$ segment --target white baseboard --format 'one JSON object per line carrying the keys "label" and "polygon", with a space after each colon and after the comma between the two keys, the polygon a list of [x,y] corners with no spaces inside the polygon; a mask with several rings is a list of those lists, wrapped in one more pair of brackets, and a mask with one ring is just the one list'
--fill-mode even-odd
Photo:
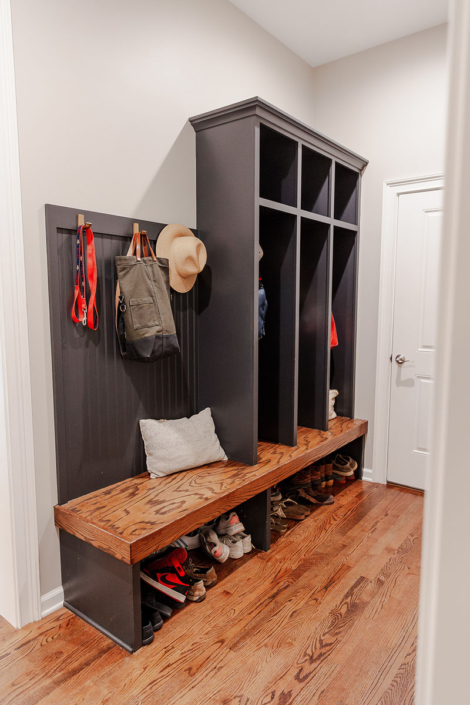
{"label": "white baseboard", "polygon": [[363,471],[362,480],[372,482],[374,481],[372,469],[363,468]]}
{"label": "white baseboard", "polygon": [[42,618],[46,617],[53,612],[59,609],[63,606],[64,596],[64,592],[62,586],[59,587],[42,596],[41,597],[41,614]]}

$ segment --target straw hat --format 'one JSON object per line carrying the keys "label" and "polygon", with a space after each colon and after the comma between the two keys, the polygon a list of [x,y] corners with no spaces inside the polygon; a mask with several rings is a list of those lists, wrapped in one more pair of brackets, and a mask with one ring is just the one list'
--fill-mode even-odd
{"label": "straw hat", "polygon": [[203,242],[192,233],[186,226],[174,223],[163,228],[158,237],[156,245],[156,256],[169,259],[169,266],[170,284],[173,289],[181,293],[186,293],[194,286],[197,276],[203,269],[207,260],[207,253]]}

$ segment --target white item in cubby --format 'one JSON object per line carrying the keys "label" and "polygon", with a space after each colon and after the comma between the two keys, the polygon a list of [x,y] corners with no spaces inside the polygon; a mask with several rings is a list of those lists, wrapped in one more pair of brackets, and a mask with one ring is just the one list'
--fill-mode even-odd
{"label": "white item in cubby", "polygon": [[210,408],[206,409],[191,417],[174,420],[160,420],[146,419],[139,421],[147,458],[147,468],[152,479],[222,460],[227,460],[227,456],[221,446],[216,434]]}
{"label": "white item in cubby", "polygon": [[338,390],[330,390],[329,393],[329,420],[335,419],[337,415],[334,409],[335,404],[335,400],[339,393]]}

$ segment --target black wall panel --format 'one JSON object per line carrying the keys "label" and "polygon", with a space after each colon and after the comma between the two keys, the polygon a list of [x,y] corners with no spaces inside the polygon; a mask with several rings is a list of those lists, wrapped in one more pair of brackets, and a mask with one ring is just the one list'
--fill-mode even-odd
{"label": "black wall panel", "polygon": [[[172,304],[181,351],[179,355],[154,363],[142,363],[121,358],[114,327],[114,300],[116,280],[114,256],[126,253],[132,234],[132,219],[54,206],[46,206],[47,240],[56,436],[57,471],[60,504],[145,471],[145,455],[138,422],[142,418],[179,418],[196,412],[196,327],[197,285],[187,294],[173,293]],[[73,322],[71,318],[75,276],[75,244],[77,215],[84,212],[85,220],[93,223],[98,271],[97,301],[100,321],[96,332]],[[140,227],[146,230],[153,245],[164,224],[139,221]]]}

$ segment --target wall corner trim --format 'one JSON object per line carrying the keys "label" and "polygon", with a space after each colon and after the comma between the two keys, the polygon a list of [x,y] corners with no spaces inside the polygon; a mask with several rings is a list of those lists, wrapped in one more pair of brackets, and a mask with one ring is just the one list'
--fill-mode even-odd
{"label": "wall corner trim", "polygon": [[368,468],[363,468],[362,479],[364,481],[371,482],[375,482],[373,470]]}
{"label": "wall corner trim", "polygon": [[1,431],[6,448],[6,480],[8,488],[11,519],[11,537],[13,562],[11,578],[14,592],[15,614],[10,616],[16,628],[40,618],[39,551],[34,456],[31,387],[24,251],[19,154],[12,26],[10,0],[0,0],[0,210],[2,217],[0,228],[0,245],[2,253],[0,260],[0,371],[3,387]]}
{"label": "wall corner trim", "polygon": [[55,611],[59,609],[63,606],[64,598],[64,591],[62,585],[45,594],[41,596],[41,617],[43,618],[47,616]]}

